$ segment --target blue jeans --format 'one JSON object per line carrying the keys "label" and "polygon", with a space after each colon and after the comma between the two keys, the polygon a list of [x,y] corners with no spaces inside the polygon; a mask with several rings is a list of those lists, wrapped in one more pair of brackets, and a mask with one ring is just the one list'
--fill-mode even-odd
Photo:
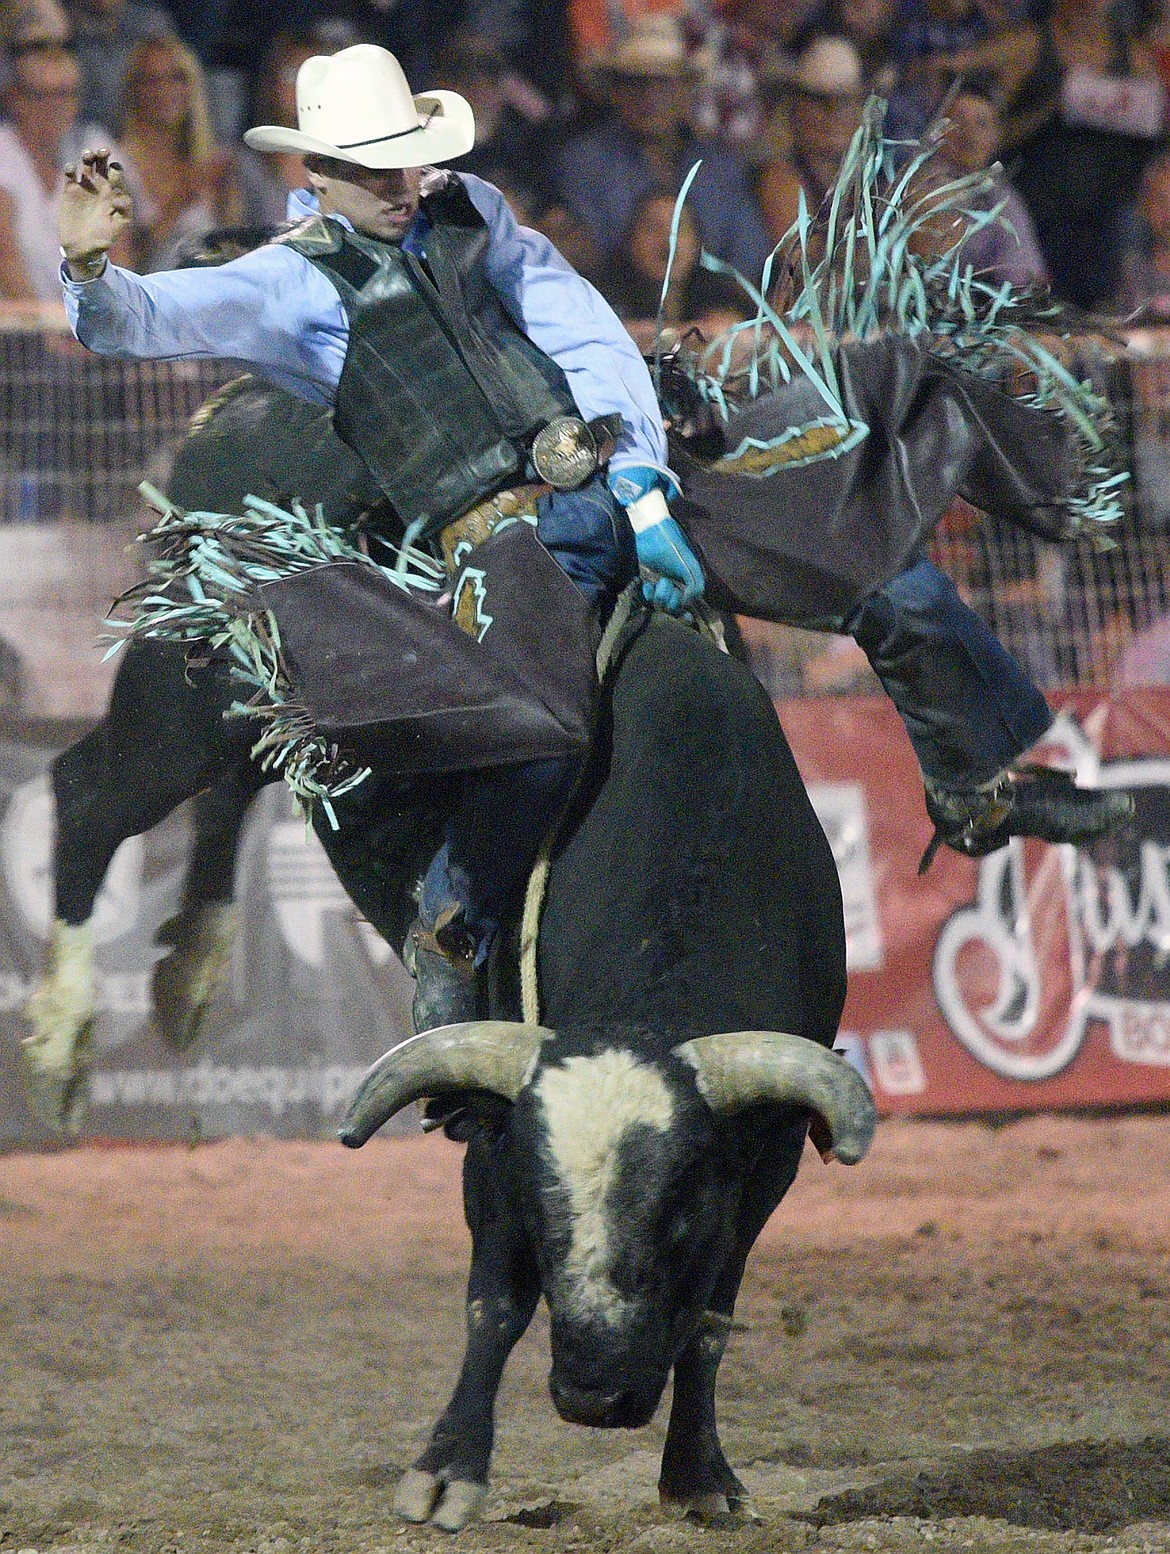
{"label": "blue jeans", "polygon": [[921,558],[866,600],[846,621],[843,629],[859,643],[901,716],[925,778],[955,790],[970,790],[991,779],[1045,733],[1053,719],[1043,694],[985,624],[961,599],[952,581],[927,560]]}
{"label": "blue jeans", "polygon": [[[449,904],[463,907],[463,921],[477,943],[477,965],[486,957],[513,893],[528,876],[542,841],[569,799],[577,776],[578,760],[568,756],[471,773],[462,780],[459,804],[445,827],[445,840],[425,875],[420,898],[420,917],[428,928]],[[543,545],[603,618],[622,587],[638,573],[633,532],[600,474],[575,491],[549,493],[538,502],[537,534]]]}

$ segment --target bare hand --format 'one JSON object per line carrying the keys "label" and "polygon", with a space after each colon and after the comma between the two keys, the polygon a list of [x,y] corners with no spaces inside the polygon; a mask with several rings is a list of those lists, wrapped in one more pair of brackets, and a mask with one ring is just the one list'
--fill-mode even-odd
{"label": "bare hand", "polygon": [[86,148],[78,164],[67,164],[59,214],[59,237],[70,274],[76,279],[90,278],[108,251],[130,224],[132,207],[120,164],[111,161],[109,148]]}

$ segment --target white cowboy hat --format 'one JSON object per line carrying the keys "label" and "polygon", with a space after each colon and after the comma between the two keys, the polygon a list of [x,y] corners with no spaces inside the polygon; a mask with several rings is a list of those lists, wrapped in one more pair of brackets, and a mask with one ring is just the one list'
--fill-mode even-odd
{"label": "white cowboy hat", "polygon": [[469,103],[457,93],[440,89],[413,97],[399,62],[392,53],[374,44],[357,44],[330,55],[312,56],[299,67],[296,85],[298,129],[260,125],[245,132],[245,144],[260,152],[290,151],[325,156],[380,170],[420,167],[457,158],[472,149],[475,137],[474,113]]}

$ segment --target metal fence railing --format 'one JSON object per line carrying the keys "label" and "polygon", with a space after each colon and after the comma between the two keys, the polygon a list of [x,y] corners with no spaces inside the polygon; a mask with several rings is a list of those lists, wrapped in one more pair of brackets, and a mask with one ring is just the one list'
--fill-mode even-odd
{"label": "metal fence railing", "polygon": [[138,507],[136,487],[161,452],[171,446],[195,408],[231,371],[218,362],[137,362],[98,357],[79,345],[67,329],[62,310],[45,308],[32,328],[26,310],[0,320],[0,523],[110,523],[126,518]]}
{"label": "metal fence railing", "polygon": [[[934,535],[933,555],[1006,644],[1044,685],[1132,683],[1170,678],[1170,330],[1134,332],[1129,349],[1110,363],[1104,383],[1114,404],[1132,480],[1116,549],[1100,555],[1085,545],[1056,547],[957,504]],[[94,573],[93,592],[102,586],[93,562],[96,534],[79,543],[76,535],[102,525],[119,553],[142,508],[136,488],[142,477],[163,478],[170,450],[197,405],[239,368],[220,362],[135,362],[96,357],[76,344],[58,308],[0,310],[0,549],[8,525],[52,525],[61,536],[56,571],[68,567],[70,550]],[[780,696],[873,687],[861,659],[839,640],[748,624],[761,678]],[[17,599],[51,609],[45,578],[32,569],[26,578],[8,576],[0,588],[0,604]],[[61,590],[61,609],[75,609],[78,590]],[[15,555],[37,551],[27,545],[7,547]],[[0,643],[8,635],[0,614]]]}

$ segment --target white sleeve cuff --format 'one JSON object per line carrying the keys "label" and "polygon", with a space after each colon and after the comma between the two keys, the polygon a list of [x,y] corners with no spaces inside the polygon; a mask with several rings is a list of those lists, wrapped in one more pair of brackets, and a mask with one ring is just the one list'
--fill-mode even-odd
{"label": "white sleeve cuff", "polygon": [[105,275],[109,265],[108,256],[103,256],[101,265],[95,272],[79,280],[73,277],[70,273],[62,249],[62,261],[60,267],[60,278],[63,286],[67,288],[75,288],[87,286]]}
{"label": "white sleeve cuff", "polygon": [[664,494],[660,488],[655,488],[627,506],[625,510],[635,534],[641,533],[655,526],[670,516],[667,502]]}

